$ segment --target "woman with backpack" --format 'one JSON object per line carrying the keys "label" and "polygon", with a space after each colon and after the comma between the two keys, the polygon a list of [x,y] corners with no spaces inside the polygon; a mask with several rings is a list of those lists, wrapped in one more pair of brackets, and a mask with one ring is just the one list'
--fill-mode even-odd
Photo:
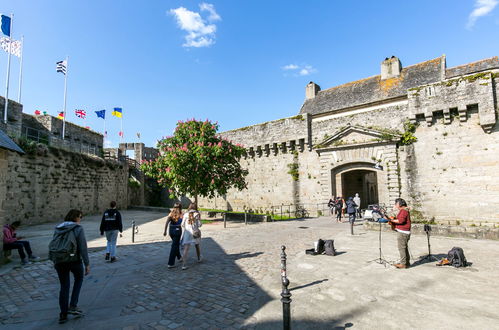
{"label": "woman with backpack", "polygon": [[182,239],[182,244],[184,247],[182,263],[182,270],[187,269],[187,260],[189,249],[191,245],[195,245],[198,261],[201,262],[200,244],[201,240],[201,233],[200,229],[199,229],[202,225],[199,212],[197,209],[197,203],[191,203],[189,207],[188,212],[184,214],[184,217],[182,223],[183,234]]}
{"label": "woman with backpack", "polygon": [[172,241],[171,247],[168,264],[168,268],[172,268],[175,267],[175,258],[181,261],[182,257],[180,251],[180,241],[182,234],[182,230],[181,226],[182,222],[182,208],[180,203],[175,203],[173,208],[169,214],[167,218],[163,235],[166,236],[168,227],[169,227],[168,233]]}
{"label": "woman with backpack", "polygon": [[[83,228],[80,224],[82,217],[82,212],[73,208],[68,213],[62,223],[56,226],[52,240],[49,246],[49,258],[54,262],[54,266],[57,272],[60,283],[59,303],[60,307],[59,323],[65,323],[68,319],[68,314],[81,316],[82,312],[77,306],[84,275],[88,275],[90,271],[89,261],[87,249],[87,244]],[[73,288],[70,301],[69,302],[70,280],[70,273],[72,273],[74,278]],[[82,260],[85,266],[85,271],[83,267]]]}

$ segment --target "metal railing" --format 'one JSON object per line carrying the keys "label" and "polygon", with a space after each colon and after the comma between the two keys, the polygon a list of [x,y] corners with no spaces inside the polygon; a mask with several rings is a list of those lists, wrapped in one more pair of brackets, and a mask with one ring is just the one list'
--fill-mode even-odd
{"label": "metal railing", "polygon": [[30,140],[38,142],[38,143],[49,144],[49,135],[46,133],[40,130],[29,127],[27,127],[23,126],[21,132],[21,137],[23,137]]}

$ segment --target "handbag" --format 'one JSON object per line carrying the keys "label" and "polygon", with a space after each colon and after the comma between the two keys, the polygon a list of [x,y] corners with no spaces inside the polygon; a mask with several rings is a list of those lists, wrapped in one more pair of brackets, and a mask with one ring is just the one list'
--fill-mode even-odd
{"label": "handbag", "polygon": [[196,228],[193,228],[193,238],[196,239],[201,238],[201,232],[199,228],[198,227],[194,227]]}

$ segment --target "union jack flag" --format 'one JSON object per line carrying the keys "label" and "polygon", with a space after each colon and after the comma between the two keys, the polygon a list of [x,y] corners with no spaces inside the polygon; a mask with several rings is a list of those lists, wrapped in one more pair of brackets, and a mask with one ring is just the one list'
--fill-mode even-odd
{"label": "union jack flag", "polygon": [[75,115],[80,118],[85,119],[86,117],[86,111],[81,109],[77,109],[79,110],[75,110]]}

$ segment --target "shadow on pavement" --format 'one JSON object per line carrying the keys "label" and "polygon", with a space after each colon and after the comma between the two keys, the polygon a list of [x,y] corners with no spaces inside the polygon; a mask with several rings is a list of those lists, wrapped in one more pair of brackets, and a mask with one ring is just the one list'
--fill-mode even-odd
{"label": "shadow on pavement", "polygon": [[307,287],[322,283],[327,281],[330,279],[322,279],[324,280],[319,280],[303,285],[296,287],[291,288],[290,291],[292,291]]}

